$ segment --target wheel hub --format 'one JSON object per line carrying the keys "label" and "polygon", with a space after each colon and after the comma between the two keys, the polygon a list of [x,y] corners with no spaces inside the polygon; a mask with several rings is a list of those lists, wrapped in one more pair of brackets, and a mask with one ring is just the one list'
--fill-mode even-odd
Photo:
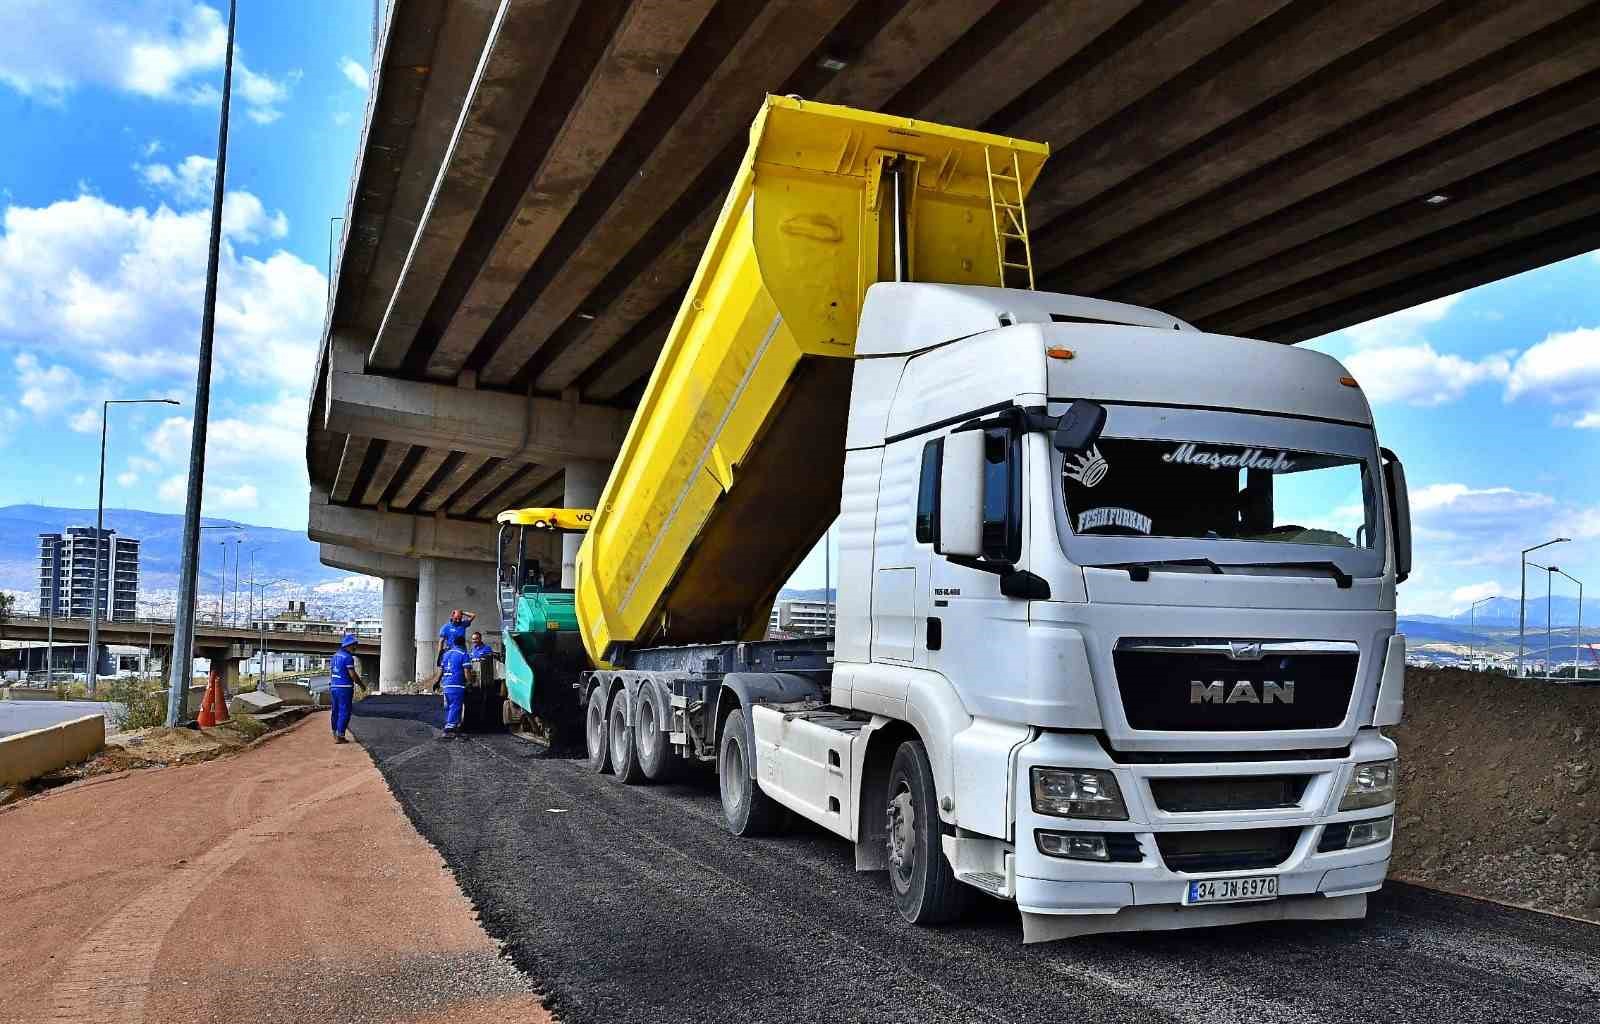
{"label": "wheel hub", "polygon": [[887,805],[887,837],[889,862],[899,874],[908,874],[915,861],[915,811],[909,791],[901,790]]}

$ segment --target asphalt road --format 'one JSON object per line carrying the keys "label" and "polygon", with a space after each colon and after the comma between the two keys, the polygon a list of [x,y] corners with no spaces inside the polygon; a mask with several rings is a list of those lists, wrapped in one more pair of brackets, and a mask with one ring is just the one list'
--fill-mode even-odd
{"label": "asphalt road", "polygon": [[121,705],[90,701],[58,701],[0,700],[0,738],[23,732],[42,728],[89,715],[107,716],[108,710],[113,718],[107,722],[107,733],[114,731],[115,722],[123,711]]}
{"label": "asphalt road", "polygon": [[[355,729],[415,826],[438,848],[493,934],[566,1022],[1037,1021],[1331,1022],[1590,1022],[1600,1019],[1600,928],[1395,884],[1373,898],[1366,922],[1256,925],[1217,930],[1090,938],[1024,947],[1014,910],[993,902],[961,926],[934,930],[905,926],[895,913],[883,874],[857,874],[849,844],[812,829],[768,839],[741,840],[724,833],[714,777],[706,774],[672,785],[627,787],[505,734],[435,742],[440,715],[437,697],[380,697],[357,703]],[[419,743],[429,749],[408,759],[388,760]]]}

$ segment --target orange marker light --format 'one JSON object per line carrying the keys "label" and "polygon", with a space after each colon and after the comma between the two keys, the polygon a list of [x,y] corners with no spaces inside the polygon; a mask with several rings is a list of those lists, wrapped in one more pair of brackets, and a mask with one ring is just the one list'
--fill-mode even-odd
{"label": "orange marker light", "polygon": [[1345,386],[1359,389],[1359,385],[1355,378],[1348,376],[1344,376],[1340,378],[1340,383]]}
{"label": "orange marker light", "polygon": [[1075,358],[1075,354],[1073,350],[1060,346],[1052,346],[1046,349],[1046,353],[1049,358],[1067,360]]}

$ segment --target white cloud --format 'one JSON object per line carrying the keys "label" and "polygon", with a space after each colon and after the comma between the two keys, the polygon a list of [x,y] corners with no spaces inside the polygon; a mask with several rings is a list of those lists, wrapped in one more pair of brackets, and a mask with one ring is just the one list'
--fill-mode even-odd
{"label": "white cloud", "polygon": [[1516,360],[1507,379],[1505,394],[1507,401],[1527,397],[1558,406],[1582,405],[1586,409],[1575,416],[1563,417],[1565,423],[1581,429],[1600,429],[1600,328],[1591,327],[1552,334],[1523,352]]}
{"label": "white cloud", "polygon": [[[269,401],[235,405],[225,410],[214,406],[207,433],[204,505],[207,510],[224,509],[238,511],[259,508],[261,487],[298,493],[305,489],[305,401],[303,393],[284,391]],[[182,469],[188,457],[193,420],[183,416],[170,416],[146,435],[146,448],[153,459],[130,458],[129,466],[153,473],[164,465],[170,471]],[[167,505],[178,506],[186,499],[187,473],[177,471],[163,482],[157,494]]]}
{"label": "white cloud", "polygon": [[76,401],[82,393],[82,386],[78,377],[70,368],[59,365],[44,366],[30,351],[16,355],[13,363],[20,404],[29,411],[40,416],[59,414],[68,404]]}
{"label": "white cloud", "polygon": [[116,476],[116,481],[122,488],[132,488],[139,480],[139,475],[131,471],[125,471]]}
{"label": "white cloud", "polygon": [[346,79],[355,87],[363,92],[369,90],[369,75],[367,69],[359,62],[348,56],[343,56],[339,62],[339,69]]}
{"label": "white cloud", "polygon": [[1437,352],[1429,343],[1408,346],[1359,349],[1343,361],[1359,382],[1368,399],[1374,403],[1399,402],[1422,406],[1434,406],[1459,399],[1471,387],[1482,382],[1505,379],[1512,372],[1510,359],[1505,354],[1493,354],[1477,360]]}
{"label": "white cloud", "polygon": [[146,158],[152,157],[161,151],[163,147],[163,143],[158,139],[153,138],[146,143],[142,149],[142,156]]}
{"label": "white cloud", "polygon": [[1359,348],[1389,347],[1421,342],[1423,329],[1444,319],[1462,296],[1457,294],[1443,297],[1348,328],[1342,332]]}
{"label": "white cloud", "polygon": [[1455,588],[1451,593],[1450,600],[1453,604],[1465,608],[1483,599],[1504,595],[1504,589],[1497,582],[1485,581]]}
{"label": "white cloud", "polygon": [[136,164],[134,168],[146,185],[159,192],[186,203],[197,203],[209,201],[214,179],[215,159],[197,155],[190,155],[176,165],[156,164]]}
{"label": "white cloud", "polygon": [[341,127],[348,125],[354,120],[354,115],[346,111],[337,111],[332,114],[332,120],[335,125]]}
{"label": "white cloud", "polygon": [[[146,0],[108,5],[101,0],[8,0],[0,6],[0,84],[49,102],[62,102],[73,89],[88,85],[109,88],[152,99],[208,105],[219,101],[218,80],[226,45],[226,26],[220,11],[197,0]],[[235,90],[251,119],[264,123],[277,119],[300,73],[295,72],[276,78],[253,71],[236,55]]]}
{"label": "white cloud", "polygon": [[[209,211],[203,208],[177,212],[164,205],[152,210],[119,207],[92,196],[82,195],[41,208],[9,206],[0,225],[0,343],[73,352],[77,358],[117,378],[167,380],[177,385],[192,377],[202,302],[209,230]],[[224,242],[219,271],[217,360],[219,380],[232,376],[304,393],[308,388],[321,328],[327,282],[319,270],[288,252],[278,251],[264,258],[241,254],[236,247],[286,235],[288,224],[281,212],[269,215],[258,198],[246,192],[231,192],[224,203]]]}
{"label": "white cloud", "polygon": [[254,485],[246,483],[230,489],[222,489],[214,495],[217,507],[236,510],[254,509],[257,505],[257,491]]}
{"label": "white cloud", "polygon": [[91,434],[97,431],[101,424],[101,416],[102,410],[98,410],[91,406],[87,406],[69,419],[69,428],[77,433]]}

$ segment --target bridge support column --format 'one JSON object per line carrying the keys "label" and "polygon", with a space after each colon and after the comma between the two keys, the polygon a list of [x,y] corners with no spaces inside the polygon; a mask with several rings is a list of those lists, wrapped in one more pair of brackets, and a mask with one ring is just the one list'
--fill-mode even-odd
{"label": "bridge support column", "polygon": [[[576,460],[566,463],[564,477],[563,508],[594,508],[598,502],[611,468],[610,463],[594,460]],[[571,589],[575,584],[575,561],[577,552],[582,540],[582,535],[566,535],[562,539],[561,587]]]}
{"label": "bridge support column", "polygon": [[435,670],[439,627],[446,622],[452,609],[478,612],[480,617],[474,627],[483,632],[486,640],[492,643],[498,640],[499,626],[492,563],[439,558],[420,558],[414,626],[415,665],[417,681],[430,680]]}
{"label": "bridge support column", "polygon": [[383,603],[382,636],[378,671],[372,680],[377,692],[391,692],[401,689],[414,678],[413,670],[416,651],[415,623],[418,605],[418,579],[394,576],[383,578]]}

